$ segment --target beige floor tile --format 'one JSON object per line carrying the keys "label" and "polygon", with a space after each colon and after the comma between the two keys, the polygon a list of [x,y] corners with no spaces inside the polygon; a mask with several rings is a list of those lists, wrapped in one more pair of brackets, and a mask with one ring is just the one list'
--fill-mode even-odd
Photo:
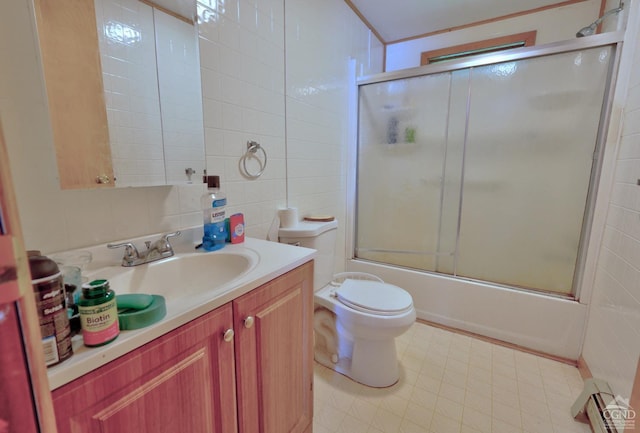
{"label": "beige floor tile", "polygon": [[445,366],[434,363],[427,360],[423,363],[420,371],[419,376],[425,376],[441,381],[444,375],[445,370]]}
{"label": "beige floor tile", "polygon": [[545,419],[531,415],[527,413],[521,413],[522,422],[522,426],[525,432],[530,433],[548,433],[553,431],[553,427],[551,423],[549,418]]}
{"label": "beige floor tile", "polygon": [[367,433],[369,429],[370,425],[368,422],[364,422],[354,418],[346,416],[336,431],[336,433]]}
{"label": "beige floor tile", "polygon": [[517,379],[518,384],[522,386],[535,386],[540,388],[544,388],[542,377],[541,375],[533,371],[529,370],[518,370]]}
{"label": "beige floor tile", "polygon": [[321,426],[328,429],[333,432],[335,432],[341,424],[345,417],[346,413],[330,406],[326,404],[320,411],[314,414],[314,422],[316,422]]}
{"label": "beige floor tile", "polygon": [[354,401],[348,409],[347,412],[350,417],[363,421],[368,422],[372,419],[375,414],[377,410],[377,406],[368,401],[360,399],[355,399]]}
{"label": "beige floor tile", "polygon": [[414,356],[410,354],[405,354],[400,360],[401,365],[405,368],[412,371],[419,372],[421,371],[424,362],[424,358]]}
{"label": "beige floor tile", "polygon": [[469,407],[465,407],[463,413],[462,424],[466,426],[471,427],[479,431],[486,432],[490,432],[491,430],[492,421],[491,416],[487,413],[476,410]]}
{"label": "beige floor tile", "polygon": [[519,371],[525,371],[540,374],[540,369],[538,361],[539,356],[530,353],[519,351],[514,352],[514,356],[516,363],[516,369]]}
{"label": "beige floor tile", "polygon": [[469,372],[475,368],[481,369],[489,372],[490,374],[492,367],[492,360],[490,356],[486,356],[483,354],[476,354],[472,353],[469,359]]}
{"label": "beige floor tile", "polygon": [[454,420],[448,418],[444,416],[440,416],[436,415],[432,421],[429,431],[431,433],[459,433],[461,430],[461,422]]}
{"label": "beige floor tile", "polygon": [[553,433],[592,433],[592,431],[588,424],[579,422],[572,419],[566,419],[554,424],[552,419]]}
{"label": "beige floor tile", "polygon": [[456,371],[452,370],[445,370],[441,382],[460,387],[465,387],[467,381],[467,377],[466,373],[460,373]]}
{"label": "beige floor tile", "polygon": [[510,391],[500,388],[494,388],[492,394],[492,401],[508,406],[515,410],[521,410],[520,401],[519,396],[517,392]]}
{"label": "beige floor tile", "polygon": [[375,428],[379,430],[384,433],[396,433],[399,429],[403,419],[403,417],[397,415],[383,408],[379,408],[371,422],[371,427]]}
{"label": "beige floor tile", "polygon": [[442,382],[442,378],[437,378],[432,376],[428,374],[420,374],[417,379],[415,383],[415,387],[421,388],[437,394],[439,392]]}
{"label": "beige floor tile", "polygon": [[[441,352],[435,351],[437,350],[432,350],[427,354],[425,358],[425,362],[438,366],[443,367],[446,365],[447,357],[448,352],[445,350]],[[432,348],[438,347],[436,342],[436,344],[432,344]]]}
{"label": "beige floor tile", "polygon": [[431,423],[434,416],[434,410],[417,405],[410,402],[405,413],[404,420],[407,420],[414,424],[421,426],[424,430],[422,431],[427,431]]}
{"label": "beige floor tile", "polygon": [[471,357],[470,348],[466,348],[452,345],[449,349],[448,356],[449,360],[453,360],[458,361],[466,365],[468,365],[470,361]]}
{"label": "beige floor tile", "polygon": [[355,400],[356,396],[348,393],[337,388],[326,397],[325,401],[332,406],[338,409],[343,410],[349,407],[354,400]]}
{"label": "beige floor tile", "polygon": [[462,361],[449,357],[445,366],[445,374],[448,372],[453,372],[462,375],[466,376],[469,368],[468,360],[466,361]]}
{"label": "beige floor tile", "polygon": [[512,424],[506,423],[500,419],[492,418],[492,426],[491,433],[523,433],[523,429],[513,426]]}
{"label": "beige floor tile", "polygon": [[424,433],[428,431],[428,426],[426,427],[412,422],[405,418],[402,422],[398,431],[400,433]]}
{"label": "beige floor tile", "polygon": [[388,411],[400,417],[404,417],[407,408],[409,403],[409,400],[399,396],[393,395],[384,399],[379,407]]}
{"label": "beige floor tile", "polygon": [[545,393],[544,388],[541,387],[531,386],[518,387],[518,393],[521,399],[531,399],[536,400],[545,404],[547,403],[547,398]]}
{"label": "beige floor tile", "polygon": [[497,364],[495,364],[493,370],[493,374],[503,376],[507,378],[514,379],[514,381],[517,377],[516,369],[515,365]]}
{"label": "beige floor tile", "polygon": [[491,429],[482,431],[468,426],[463,424],[461,429],[461,433],[491,433]]}
{"label": "beige floor tile", "polygon": [[472,391],[467,390],[465,397],[464,406],[490,415],[492,412],[492,400],[485,395],[476,393]]}
{"label": "beige floor tile", "polygon": [[504,391],[512,392],[517,393],[518,391],[517,381],[513,378],[494,373],[492,379],[492,384],[493,388],[498,388]]}
{"label": "beige floor tile", "polygon": [[520,406],[522,415],[527,414],[546,420],[550,420],[551,416],[546,402],[541,402],[535,399],[531,398],[524,397],[520,397]]}
{"label": "beige floor tile", "polygon": [[335,433],[335,432],[321,425],[319,425],[314,419],[313,426],[313,433]]}
{"label": "beige floor tile", "polygon": [[463,411],[463,406],[462,404],[448,399],[443,397],[439,396],[436,403],[435,412],[436,417],[440,415],[461,423]]}
{"label": "beige floor tile", "polygon": [[486,396],[487,398],[491,399],[492,393],[492,386],[490,382],[480,381],[474,378],[470,378],[467,380],[466,389],[469,391]]}
{"label": "beige floor tile", "polygon": [[466,391],[464,387],[457,386],[444,382],[441,387],[438,395],[461,404],[464,403],[465,395]]}
{"label": "beige floor tile", "polygon": [[422,388],[415,386],[410,397],[410,402],[421,407],[431,409],[435,409],[436,404],[438,396],[438,394]]}
{"label": "beige floor tile", "polygon": [[399,382],[394,385],[391,390],[394,396],[401,397],[405,399],[405,400],[409,400],[413,391],[415,382],[410,382],[399,380]]}
{"label": "beige floor tile", "polygon": [[518,428],[522,428],[521,415],[520,411],[504,404],[493,401],[492,404],[492,418],[502,421],[511,425]]}
{"label": "beige floor tile", "polygon": [[314,433],[590,433],[589,425],[574,421],[570,414],[570,408],[583,387],[582,379],[577,369],[573,366],[420,323],[416,323],[397,342],[400,372],[400,381],[391,387],[379,389],[364,386],[318,364],[314,365]]}

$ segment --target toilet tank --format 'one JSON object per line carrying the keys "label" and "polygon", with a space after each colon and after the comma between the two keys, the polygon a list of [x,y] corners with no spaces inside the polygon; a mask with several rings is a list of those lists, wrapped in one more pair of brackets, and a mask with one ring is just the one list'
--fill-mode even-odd
{"label": "toilet tank", "polygon": [[334,273],[334,263],[335,247],[337,231],[337,220],[326,222],[321,222],[303,221],[299,222],[297,226],[290,228],[279,228],[279,241],[282,243],[301,246],[317,250],[314,267],[314,291],[320,289],[330,282]]}

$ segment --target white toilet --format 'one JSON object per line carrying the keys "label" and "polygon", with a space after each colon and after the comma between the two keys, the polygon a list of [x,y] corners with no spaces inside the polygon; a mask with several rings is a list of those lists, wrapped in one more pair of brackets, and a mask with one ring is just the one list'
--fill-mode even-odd
{"label": "white toilet", "polygon": [[279,242],[311,248],[318,250],[315,260],[314,275],[314,291],[315,311],[314,320],[316,361],[345,375],[362,384],[374,387],[387,387],[397,382],[399,377],[395,338],[407,331],[417,318],[411,295],[399,287],[385,283],[376,276],[360,273],[345,273],[333,275],[337,220],[328,222],[313,222],[303,221],[293,228],[280,228],[279,233]]}

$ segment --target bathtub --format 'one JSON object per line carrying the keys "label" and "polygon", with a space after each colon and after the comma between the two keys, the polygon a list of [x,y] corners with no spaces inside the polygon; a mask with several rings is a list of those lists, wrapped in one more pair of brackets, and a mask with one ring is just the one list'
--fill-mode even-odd
{"label": "bathtub", "polygon": [[542,353],[574,361],[580,356],[583,332],[586,321],[587,306],[576,301],[528,291],[523,291],[432,273],[421,272],[382,264],[353,259],[346,262],[347,271],[372,273],[380,277],[386,282],[402,287],[412,295],[418,318],[431,322],[509,343]]}

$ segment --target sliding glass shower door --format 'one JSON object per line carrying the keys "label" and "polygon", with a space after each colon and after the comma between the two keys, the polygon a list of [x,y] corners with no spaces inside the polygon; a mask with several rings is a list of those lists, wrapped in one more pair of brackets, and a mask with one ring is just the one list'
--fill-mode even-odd
{"label": "sliding glass shower door", "polygon": [[589,194],[600,119],[613,51],[613,47],[606,46],[397,79],[383,80],[359,85],[359,141],[358,146],[355,254],[357,258],[517,287],[571,295]]}

